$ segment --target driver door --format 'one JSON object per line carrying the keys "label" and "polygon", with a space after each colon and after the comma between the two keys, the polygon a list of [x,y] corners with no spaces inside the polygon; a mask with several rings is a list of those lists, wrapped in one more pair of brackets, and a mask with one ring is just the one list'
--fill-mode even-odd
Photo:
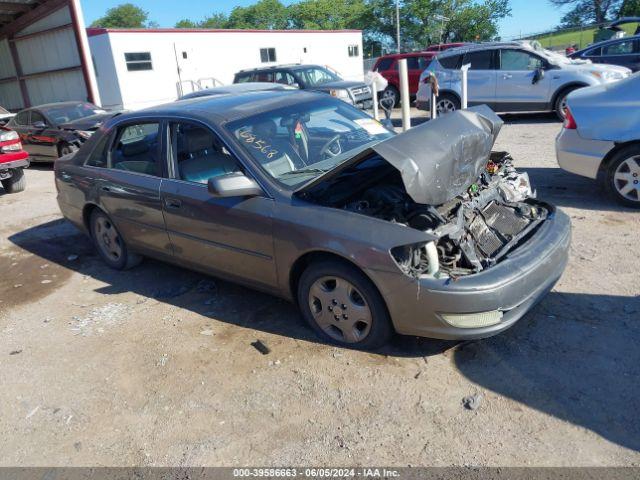
{"label": "driver door", "polygon": [[548,75],[534,83],[534,78],[537,69],[543,69],[547,63],[540,57],[532,53],[515,49],[500,49],[500,66],[499,66],[496,104],[498,111],[531,110],[542,110],[546,108],[550,99],[550,79]]}
{"label": "driver door", "polygon": [[216,198],[209,193],[207,183],[209,178],[239,171],[251,175],[238,160],[224,145],[216,134],[206,126],[186,121],[170,122],[169,139],[169,179],[163,180],[160,193],[166,226],[175,257],[196,269],[220,276],[227,277],[267,290],[275,290],[277,283],[272,234],[272,213],[275,203],[267,196]]}

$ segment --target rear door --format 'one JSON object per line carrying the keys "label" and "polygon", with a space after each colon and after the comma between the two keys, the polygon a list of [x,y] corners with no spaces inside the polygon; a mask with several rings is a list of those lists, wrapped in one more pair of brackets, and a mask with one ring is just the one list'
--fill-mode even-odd
{"label": "rear door", "polygon": [[160,194],[164,165],[162,153],[164,148],[163,133],[163,122],[135,120],[118,126],[105,148],[105,159],[91,159],[97,165],[107,165],[101,171],[96,187],[99,204],[111,218],[127,243],[136,249],[145,252],[153,252],[162,256],[170,256],[172,252],[164,221]]}
{"label": "rear door", "polygon": [[32,109],[29,115],[29,124],[26,130],[27,141],[29,146],[28,150],[30,154],[45,160],[55,160],[58,156],[57,146],[60,139],[59,136],[60,132],[56,126],[43,115],[39,110]]}
{"label": "rear door", "polygon": [[231,154],[218,137],[210,128],[198,123],[186,121],[177,121],[170,124],[170,147],[169,151],[171,178],[162,182],[161,196],[167,228],[176,258],[200,270],[237,279],[260,288],[273,290],[277,284],[272,235],[272,222],[273,200],[267,196],[219,198],[214,197],[208,192],[207,183],[209,178],[235,172],[249,174],[235,156]]}
{"label": "rear door", "polygon": [[500,62],[497,83],[496,110],[501,111],[512,111],[541,110],[546,109],[550,101],[550,75],[547,75],[536,83],[532,83],[537,70],[545,67],[546,63],[542,58],[535,54],[527,51],[515,49],[500,49]]}
{"label": "rear door", "polygon": [[462,65],[470,64],[468,75],[468,102],[471,104],[486,104],[491,105],[495,102],[496,98],[497,73],[496,69],[495,54],[496,50],[484,50],[466,53],[463,58]]}

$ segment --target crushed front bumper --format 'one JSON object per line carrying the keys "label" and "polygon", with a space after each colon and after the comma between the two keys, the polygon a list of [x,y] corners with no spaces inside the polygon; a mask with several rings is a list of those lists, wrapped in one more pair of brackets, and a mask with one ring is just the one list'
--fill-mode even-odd
{"label": "crushed front bumper", "polygon": [[[488,337],[499,333],[510,327],[529,310],[551,289],[562,274],[567,262],[571,236],[571,228],[569,216],[557,210],[539,227],[532,237],[513,251],[498,265],[479,273],[454,280],[423,277],[401,288],[385,292],[385,298],[397,333],[443,339],[462,340]],[[501,318],[498,323],[478,328],[464,328],[454,326],[443,319],[443,314],[478,314],[486,312],[500,312]]]}
{"label": "crushed front bumper", "polygon": [[30,163],[28,159],[24,158],[10,161],[4,161],[0,162],[0,181],[11,177],[12,175],[11,169],[12,170],[21,168],[25,168],[29,167]]}

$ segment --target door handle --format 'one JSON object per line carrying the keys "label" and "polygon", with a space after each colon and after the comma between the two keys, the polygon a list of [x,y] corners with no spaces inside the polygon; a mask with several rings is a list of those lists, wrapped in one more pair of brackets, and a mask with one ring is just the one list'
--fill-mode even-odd
{"label": "door handle", "polygon": [[168,208],[172,208],[176,209],[181,207],[182,205],[182,201],[178,199],[172,198],[166,198],[165,200],[165,204]]}
{"label": "door handle", "polygon": [[510,74],[503,74],[503,79],[511,79],[512,77],[512,75]]}

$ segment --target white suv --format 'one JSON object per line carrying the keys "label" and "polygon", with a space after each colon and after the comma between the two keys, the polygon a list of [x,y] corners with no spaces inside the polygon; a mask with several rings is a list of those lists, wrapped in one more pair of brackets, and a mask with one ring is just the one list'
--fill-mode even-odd
{"label": "white suv", "polygon": [[468,74],[468,106],[486,104],[498,112],[535,111],[555,111],[560,119],[564,119],[567,94],[579,88],[612,82],[628,77],[632,71],[624,67],[610,65],[594,64],[587,60],[574,60],[542,48],[535,42],[471,44],[445,51],[434,58],[427,69],[422,73],[416,100],[417,108],[428,109],[431,96],[431,86],[424,81],[432,71],[436,76],[440,91],[437,101],[437,107],[439,114],[459,109],[461,105],[461,65],[471,64]]}

